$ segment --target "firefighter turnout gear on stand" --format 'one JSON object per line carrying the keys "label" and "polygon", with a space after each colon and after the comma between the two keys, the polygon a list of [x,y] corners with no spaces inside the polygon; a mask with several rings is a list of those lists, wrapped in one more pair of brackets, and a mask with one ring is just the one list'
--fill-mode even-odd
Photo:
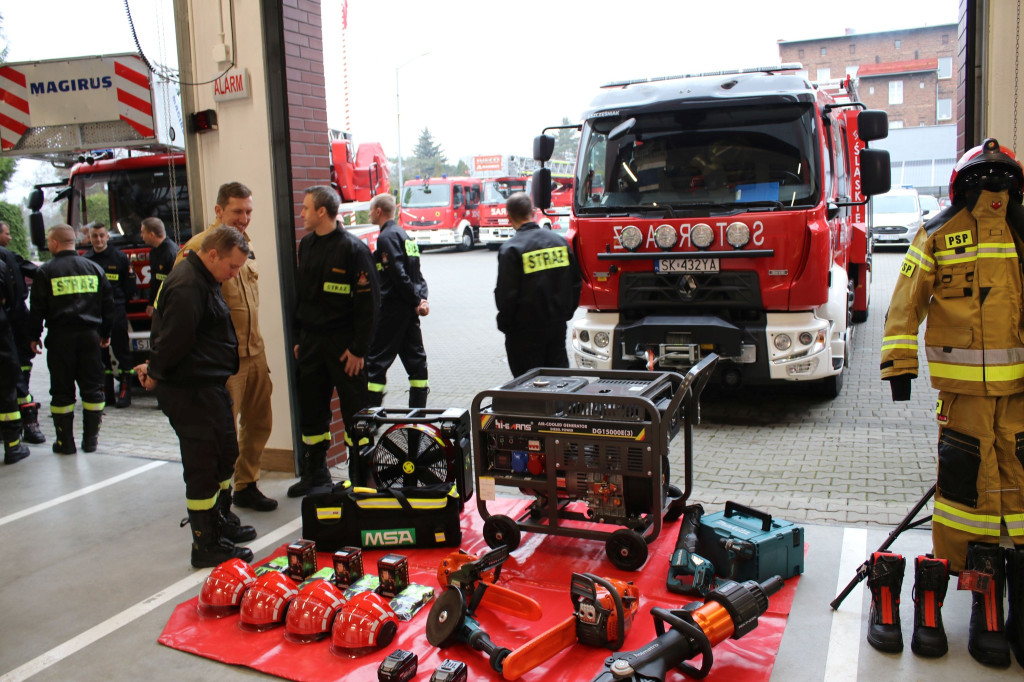
{"label": "firefighter turnout gear on stand", "polygon": [[870,608],[867,640],[870,645],[879,651],[897,653],[903,651],[903,643],[899,605],[906,562],[903,556],[886,552],[874,552],[869,563],[868,584],[872,599]]}
{"label": "firefighter turnout gear on stand", "polygon": [[[248,258],[236,277],[223,282],[221,286],[223,299],[228,306],[238,345],[239,368],[227,382],[232,401],[232,412],[236,419],[239,456],[234,471],[234,489],[239,491],[259,480],[262,456],[271,432],[273,421],[271,396],[272,384],[259,323],[259,272],[254,252],[250,251]],[[176,268],[191,252],[197,252],[206,236],[222,224],[216,223],[205,231],[192,237],[179,251],[175,263]]]}
{"label": "firefighter turnout gear on stand", "polygon": [[966,569],[960,574],[960,589],[971,589],[973,602],[969,628],[968,649],[972,657],[983,664],[1004,668],[1010,665],[1009,646],[1003,618],[1003,602],[1005,591],[1005,552],[998,544],[970,543],[967,548]]}
{"label": "firefighter turnout gear on stand", "polygon": [[409,378],[409,407],[425,407],[429,391],[427,361],[417,307],[428,298],[428,287],[421,273],[420,254],[418,246],[394,220],[389,220],[382,226],[374,255],[380,279],[380,314],[370,354],[366,362],[370,406],[381,406],[386,387],[387,373],[396,357],[400,358]]}
{"label": "firefighter turnout gear on stand", "polygon": [[924,657],[941,657],[948,652],[948,643],[942,620],[941,608],[947,591],[949,576],[948,560],[937,559],[929,555],[922,555],[915,558],[915,579],[913,593],[915,619],[911,647],[915,654]]}
{"label": "firefighter turnout gear on stand", "polygon": [[566,349],[566,322],[571,319],[578,306],[581,289],[581,279],[577,263],[565,239],[549,230],[541,229],[536,223],[528,222],[519,227],[514,235],[500,247],[498,257],[498,273],[495,291],[498,329],[505,334],[509,365],[513,376],[519,376],[536,367],[569,367]]}
{"label": "firefighter turnout gear on stand", "polygon": [[76,382],[82,398],[84,412],[99,415],[104,410],[103,373],[100,339],[109,339],[113,324],[114,306],[111,287],[102,269],[96,264],[68,249],[56,253],[52,259],[38,268],[32,287],[29,332],[34,344],[38,344],[45,323],[48,331],[45,342],[51,383],[51,411],[58,436],[53,448],[54,453],[74,454],[75,449],[72,430]]}
{"label": "firefighter turnout gear on stand", "polygon": [[[300,461],[300,481],[287,490],[290,497],[304,496],[313,486],[331,482],[326,463],[326,454],[331,442],[331,395],[336,388],[346,429],[353,423],[354,415],[367,405],[367,378],[363,369],[350,375],[346,370],[346,359],[361,359],[367,356],[373,336],[379,303],[379,284],[374,263],[368,247],[337,225],[324,235],[308,234],[301,240],[298,253],[298,303],[295,321],[298,344],[300,426],[304,448]],[[352,443],[347,437],[350,480],[360,485],[359,443]]]}
{"label": "firefighter turnout gear on stand", "polygon": [[[128,333],[127,302],[133,299],[137,292],[135,275],[128,258],[119,250],[112,246],[108,246],[101,251],[89,250],[84,256],[103,268],[105,275],[111,286],[114,303],[114,319],[109,349],[104,349],[101,355],[106,374],[105,391],[105,402],[120,408],[129,407],[131,402],[130,384],[133,361]],[[117,369],[113,369],[112,353],[117,362]],[[115,377],[118,383],[118,389],[114,389]]]}

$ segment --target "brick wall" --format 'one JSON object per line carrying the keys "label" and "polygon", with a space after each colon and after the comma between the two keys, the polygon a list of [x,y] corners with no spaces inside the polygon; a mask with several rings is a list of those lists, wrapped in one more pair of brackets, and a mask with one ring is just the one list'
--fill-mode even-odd
{"label": "brick wall", "polygon": [[[329,146],[323,54],[321,8],[320,0],[283,0],[284,38],[286,59],[290,149],[291,154],[293,209],[296,244],[304,234],[299,217],[306,188],[319,184],[330,184]],[[332,445],[328,454],[328,464],[333,466],[345,460],[344,427],[336,395],[332,399]]]}
{"label": "brick wall", "polygon": [[[810,79],[815,80],[819,69],[828,67],[831,79],[845,77],[847,67],[938,58],[952,58],[952,77],[939,79],[934,71],[930,76],[916,72],[879,75],[863,79],[860,84],[860,97],[869,107],[887,110],[891,121],[903,121],[904,127],[953,123],[957,117],[957,86],[960,68],[957,49],[958,27],[953,24],[939,26],[865,34],[856,34],[808,40],[779,42],[780,59],[784,62],[801,61]],[[904,104],[891,106],[888,101],[889,80],[903,80]],[[951,100],[951,118],[937,121],[937,103],[939,99]],[[867,92],[872,85],[876,92],[872,95]]]}

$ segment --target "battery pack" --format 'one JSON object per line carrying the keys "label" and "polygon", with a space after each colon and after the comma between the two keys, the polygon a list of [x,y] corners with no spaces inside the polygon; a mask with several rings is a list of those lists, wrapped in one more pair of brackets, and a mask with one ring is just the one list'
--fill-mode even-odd
{"label": "battery pack", "polygon": [[753,580],[762,582],[775,575],[786,579],[803,573],[804,559],[804,529],[786,520],[773,519],[771,515],[730,501],[726,503],[725,510],[703,516],[698,533],[697,554],[712,562],[717,576],[737,581]]}

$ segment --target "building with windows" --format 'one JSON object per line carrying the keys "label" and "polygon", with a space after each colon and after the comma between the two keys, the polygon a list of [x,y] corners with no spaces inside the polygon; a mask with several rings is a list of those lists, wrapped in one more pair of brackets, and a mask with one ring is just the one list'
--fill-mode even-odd
{"label": "building with windows", "polygon": [[851,75],[859,79],[859,96],[869,108],[887,110],[891,128],[953,124],[958,79],[956,59],[958,27],[955,23],[937,26],[863,34],[857,34],[851,28],[842,36],[778,42],[782,62],[801,62],[808,78],[813,81],[841,79]]}

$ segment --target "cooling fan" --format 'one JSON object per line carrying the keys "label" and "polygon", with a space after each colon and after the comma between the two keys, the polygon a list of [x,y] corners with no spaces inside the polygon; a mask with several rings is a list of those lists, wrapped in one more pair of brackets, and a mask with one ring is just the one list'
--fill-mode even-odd
{"label": "cooling fan", "polygon": [[439,429],[429,424],[396,424],[387,430],[378,442],[373,455],[372,466],[373,478],[379,488],[406,487],[423,487],[447,483],[456,483],[457,458],[454,446],[444,437]]}

